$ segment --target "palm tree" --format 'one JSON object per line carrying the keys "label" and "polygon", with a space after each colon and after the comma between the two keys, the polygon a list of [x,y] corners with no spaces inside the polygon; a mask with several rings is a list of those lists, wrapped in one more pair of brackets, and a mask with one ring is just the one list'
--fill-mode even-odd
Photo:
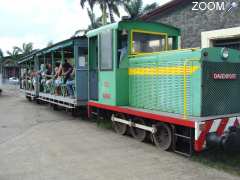
{"label": "palm tree", "polygon": [[33,43],[29,42],[30,43],[23,43],[22,47],[23,48],[19,51],[23,53],[21,54],[28,54],[32,52],[33,50]]}
{"label": "palm tree", "polygon": [[2,49],[0,47],[0,58],[1,60],[4,56]]}
{"label": "palm tree", "polygon": [[53,45],[53,41],[49,41],[47,44],[47,47],[49,47]]}
{"label": "palm tree", "polygon": [[156,3],[149,4],[145,6],[143,6],[143,0],[132,0],[129,2],[124,4],[124,7],[126,11],[131,17],[132,19],[136,19],[142,15],[147,13],[157,8],[158,6],[158,4]]}
{"label": "palm tree", "polygon": [[87,9],[88,15],[91,23],[88,27],[88,29],[94,29],[100,27],[102,25],[101,20],[102,17],[96,17],[95,13],[91,10],[88,8]]}
{"label": "palm tree", "polygon": [[87,3],[93,12],[94,5],[95,5],[97,0],[80,0],[80,4],[82,8],[85,8],[85,6]]}
{"label": "palm tree", "polygon": [[120,14],[118,8],[120,5],[124,5],[125,3],[129,1],[130,0],[80,0],[80,5],[81,3],[82,8],[84,8],[87,2],[90,7],[90,11],[88,8],[88,13],[91,21],[93,20],[91,20],[93,13],[93,8],[95,4],[97,4],[99,5],[102,12],[102,17],[101,15],[102,23],[103,25],[107,24],[108,14],[110,15],[110,20],[111,22],[115,22],[114,15],[115,13],[119,18],[120,16]]}
{"label": "palm tree", "polygon": [[21,51],[22,50],[18,47],[14,46],[12,50],[13,51],[7,51],[7,53],[10,57],[11,56],[12,59],[16,61],[18,58]]}
{"label": "palm tree", "polygon": [[117,0],[108,0],[108,4],[107,5],[110,17],[110,19],[111,23],[115,22],[114,15],[115,14],[119,17],[120,17],[119,8],[118,10],[119,6],[123,5],[123,2],[125,1]]}
{"label": "palm tree", "polygon": [[97,2],[100,6],[102,13],[102,22],[103,24],[107,24],[108,12],[110,17],[110,21],[111,23],[115,22],[114,15],[114,14],[118,16],[119,18],[120,16],[119,7],[129,3],[131,1],[129,0],[97,0]]}
{"label": "palm tree", "polygon": [[[26,54],[24,55],[31,53],[33,50],[33,43],[29,42],[31,43],[23,43],[22,48],[18,47],[17,46],[13,47],[13,51],[12,54],[14,52],[18,52],[18,54],[21,53],[22,54]],[[11,54],[11,52],[9,53]]]}

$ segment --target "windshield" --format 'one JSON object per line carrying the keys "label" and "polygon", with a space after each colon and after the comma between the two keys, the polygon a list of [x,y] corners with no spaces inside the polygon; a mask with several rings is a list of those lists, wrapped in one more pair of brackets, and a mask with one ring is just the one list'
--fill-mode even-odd
{"label": "windshield", "polygon": [[156,34],[145,32],[141,32],[133,31],[132,34],[132,47],[131,54],[150,53],[154,52],[158,52],[166,50],[166,35],[164,34]]}

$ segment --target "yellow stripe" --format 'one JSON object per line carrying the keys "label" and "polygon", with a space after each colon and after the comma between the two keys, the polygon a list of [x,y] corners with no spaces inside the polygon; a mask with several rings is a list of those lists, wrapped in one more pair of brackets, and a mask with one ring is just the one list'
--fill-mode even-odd
{"label": "yellow stripe", "polygon": [[[197,71],[200,67],[198,66],[186,66],[188,67],[180,66],[176,66],[172,67],[165,67],[147,68],[129,68],[128,73],[130,75],[182,75],[187,74],[185,75],[190,75]],[[186,71],[186,72],[183,71],[187,70]]]}

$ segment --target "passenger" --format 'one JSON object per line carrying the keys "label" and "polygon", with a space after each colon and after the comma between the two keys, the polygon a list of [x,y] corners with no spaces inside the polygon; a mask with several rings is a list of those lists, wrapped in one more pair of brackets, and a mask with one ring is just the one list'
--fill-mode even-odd
{"label": "passenger", "polygon": [[37,73],[34,69],[33,67],[31,70],[30,79],[31,83],[29,84],[33,85],[31,86],[31,90],[33,86],[33,91],[34,90],[36,90],[37,80]]}
{"label": "passenger", "polygon": [[72,99],[73,97],[74,99],[74,94],[72,86],[73,81],[72,77],[71,73],[72,75],[73,70],[73,66],[68,62],[70,60],[65,60],[65,62],[62,66],[64,79],[64,84],[68,85],[67,86],[68,93]]}
{"label": "passenger", "polygon": [[45,64],[41,64],[40,67],[40,71],[38,72],[39,74],[39,80],[41,87],[46,81],[45,82],[45,77],[46,69]]}
{"label": "passenger", "polygon": [[47,87],[49,88],[52,82],[52,68],[51,64],[47,64],[47,70],[45,74],[46,84]]}
{"label": "passenger", "polygon": [[56,93],[55,91],[56,95],[60,95],[61,94],[61,90],[60,87],[62,83],[62,77],[61,79],[62,69],[62,65],[59,64],[61,63],[56,62],[55,67],[55,79],[54,83],[56,88]]}
{"label": "passenger", "polygon": [[22,84],[22,88],[25,89],[27,88],[27,84],[29,77],[28,72],[29,70],[28,69],[24,69],[24,72],[22,78],[22,82],[21,82]]}
{"label": "passenger", "polygon": [[70,97],[70,98],[74,99],[75,98],[74,93],[74,88],[73,87],[75,83],[75,71],[74,68],[68,79],[66,82],[67,90]]}
{"label": "passenger", "polygon": [[33,80],[32,82],[33,78],[32,80],[33,76],[33,72],[34,70],[32,67],[31,70],[28,70],[27,77],[27,88],[28,90],[32,90],[33,88]]}

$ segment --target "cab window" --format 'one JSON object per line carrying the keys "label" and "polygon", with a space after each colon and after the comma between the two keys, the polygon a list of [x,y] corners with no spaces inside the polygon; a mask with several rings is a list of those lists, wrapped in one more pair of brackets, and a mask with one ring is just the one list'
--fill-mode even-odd
{"label": "cab window", "polygon": [[155,33],[141,32],[137,32],[133,31],[132,34],[132,45],[131,54],[135,54],[148,53],[158,52],[166,50],[167,46],[166,42],[167,36],[166,34]]}
{"label": "cab window", "polygon": [[112,52],[113,50],[112,35],[112,31],[109,30],[109,31],[102,32],[100,35],[100,64],[100,68],[102,71],[107,70],[112,70],[113,68]]}

